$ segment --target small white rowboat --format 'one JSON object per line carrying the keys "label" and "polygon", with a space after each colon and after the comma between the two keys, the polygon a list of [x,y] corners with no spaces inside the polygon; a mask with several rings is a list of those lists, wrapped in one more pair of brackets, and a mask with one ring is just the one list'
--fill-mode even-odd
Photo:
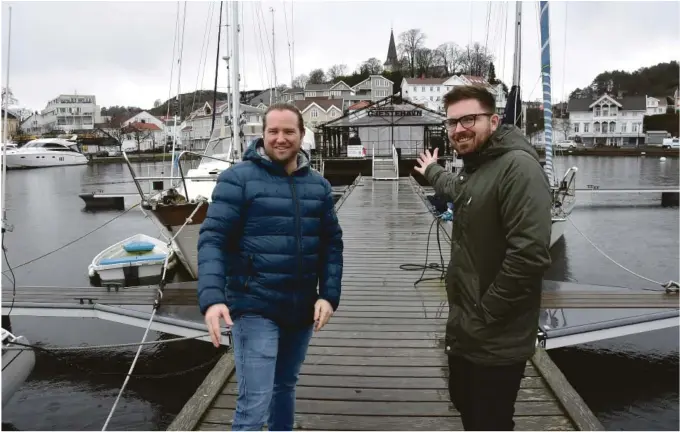
{"label": "small white rowboat", "polygon": [[176,264],[176,256],[173,250],[168,248],[162,241],[144,234],[137,234],[107,248],[96,256],[88,268],[89,280],[95,285],[120,285],[127,286],[139,284],[141,280],[153,279],[160,281],[166,259],[168,257],[168,273]]}

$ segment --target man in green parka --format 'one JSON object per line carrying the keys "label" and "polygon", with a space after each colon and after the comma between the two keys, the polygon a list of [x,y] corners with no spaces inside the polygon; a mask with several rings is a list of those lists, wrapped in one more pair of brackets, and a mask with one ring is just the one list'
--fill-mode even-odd
{"label": "man in green parka", "polygon": [[454,214],[452,226],[451,259],[446,272],[446,287],[449,306],[445,346],[449,361],[449,393],[466,430],[514,430],[514,406],[527,360],[534,354],[537,336],[543,273],[551,264],[549,249],[551,230],[551,191],[536,152],[518,128],[512,125],[500,124],[493,95],[484,88],[476,86],[458,86],[442,98],[447,117],[445,123],[449,140],[463,160],[463,169],[457,174],[448,173],[437,163],[438,151],[422,153],[415,170],[422,174],[438,194],[453,202]]}

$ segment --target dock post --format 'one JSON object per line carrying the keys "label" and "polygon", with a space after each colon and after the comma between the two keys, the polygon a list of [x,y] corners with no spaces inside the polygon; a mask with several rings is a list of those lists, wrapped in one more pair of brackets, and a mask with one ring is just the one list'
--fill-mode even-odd
{"label": "dock post", "polygon": [[680,203],[679,204],[680,198],[680,193],[676,192],[662,192],[661,197],[661,201],[662,207],[678,207]]}

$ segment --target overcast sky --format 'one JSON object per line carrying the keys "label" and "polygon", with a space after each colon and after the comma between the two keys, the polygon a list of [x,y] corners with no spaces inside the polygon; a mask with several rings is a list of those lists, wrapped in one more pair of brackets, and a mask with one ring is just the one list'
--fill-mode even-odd
{"label": "overcast sky", "polygon": [[[12,5],[10,87],[22,106],[36,110],[43,109],[47,101],[63,93],[94,94],[100,106],[123,105],[150,108],[156,99],[167,100],[169,93],[177,94],[177,66],[171,76],[178,4],[180,11],[180,29],[185,2],[12,2],[2,1],[2,86],[6,78],[8,8]],[[421,29],[427,36],[426,45],[432,49],[449,40],[463,47],[473,41],[487,46],[495,57],[497,76],[510,86],[512,79],[514,3],[476,1],[362,2],[288,1],[273,2],[241,2],[243,46],[241,50],[242,89],[266,88],[273,79],[271,52],[267,45],[272,39],[272,15],[268,8],[274,7],[277,81],[290,84],[292,67],[288,44],[294,40],[294,74],[306,73],[319,66],[326,70],[335,63],[346,64],[350,70],[371,56],[385,61],[391,25],[397,39],[400,32],[413,28]],[[551,2],[553,100],[558,100],[575,88],[588,85],[599,72],[616,69],[631,71],[641,67],[678,59],[680,7],[677,1],[644,2]],[[213,88],[219,2],[190,1],[186,3],[180,92]],[[538,2],[523,2],[522,79],[523,99],[540,98],[540,43],[538,25]],[[225,62],[220,59],[219,90],[226,91],[227,83]],[[223,30],[220,56],[224,55],[227,39]],[[210,31],[205,68],[204,64],[206,31]],[[225,1],[225,6],[231,18],[231,4]]]}

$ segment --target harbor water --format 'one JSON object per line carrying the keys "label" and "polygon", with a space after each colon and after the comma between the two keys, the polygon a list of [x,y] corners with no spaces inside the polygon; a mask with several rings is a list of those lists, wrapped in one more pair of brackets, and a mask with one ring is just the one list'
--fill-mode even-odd
{"label": "harbor water", "polygon": [[[54,250],[50,255],[14,270],[17,286],[88,286],[87,266],[99,251],[137,232],[159,237],[158,228],[137,208],[123,214],[119,211],[86,212],[78,193],[96,191],[134,193],[128,170],[123,164],[102,165],[63,167],[8,172],[7,195],[8,219],[15,229],[6,235],[7,260],[14,267]],[[625,271],[600,254],[578,231],[625,267],[657,281],[679,280],[678,208],[662,208],[658,195],[633,195],[593,194],[577,193],[577,205],[571,217],[575,226],[568,225],[564,240],[552,248],[553,264],[546,279],[636,288],[655,288],[652,284]],[[674,328],[550,351],[554,360],[607,429],[630,430],[678,430],[678,328]],[[34,372],[3,409],[3,430],[101,430],[137,350],[130,348],[50,354],[38,352]],[[184,341],[145,347],[132,377],[110,422],[109,430],[159,430],[167,427],[210,370],[219,353],[209,342]],[[572,165],[578,166],[577,188],[598,184],[601,188],[679,185],[679,159],[624,157],[580,157],[558,156],[555,161],[556,173]],[[58,318],[11,316],[12,330],[45,348],[139,342],[145,329],[89,318]],[[135,165],[138,174],[169,174],[169,167],[160,163]],[[175,337],[151,331],[149,340]],[[95,229],[92,233],[62,249],[58,248]],[[128,208],[139,200],[133,197],[126,201]],[[3,287],[11,283],[9,277],[3,277]],[[112,222],[97,230],[102,224],[116,217]]]}

